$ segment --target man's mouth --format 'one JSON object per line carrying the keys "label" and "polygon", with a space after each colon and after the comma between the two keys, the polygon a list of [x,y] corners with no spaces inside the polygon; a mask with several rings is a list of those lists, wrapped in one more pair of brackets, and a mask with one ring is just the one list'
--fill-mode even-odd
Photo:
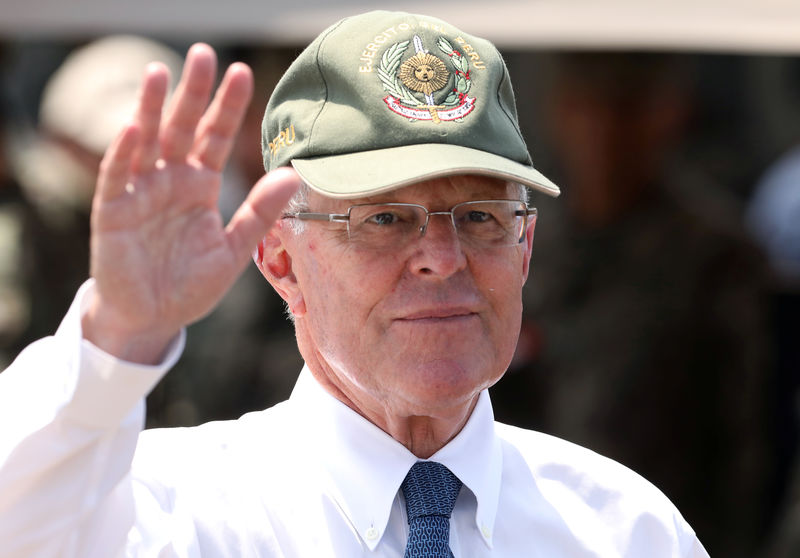
{"label": "man's mouth", "polygon": [[398,321],[415,322],[429,322],[433,323],[447,321],[454,321],[468,318],[478,315],[473,310],[465,307],[449,307],[445,308],[440,308],[424,309],[402,316]]}

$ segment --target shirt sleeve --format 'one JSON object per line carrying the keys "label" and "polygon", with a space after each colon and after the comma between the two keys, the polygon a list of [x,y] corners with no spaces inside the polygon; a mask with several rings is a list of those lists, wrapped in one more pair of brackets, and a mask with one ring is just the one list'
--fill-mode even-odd
{"label": "shirt sleeve", "polygon": [[56,334],[38,341],[27,347],[0,377],[0,558],[107,558],[121,555],[127,534],[134,521],[134,504],[129,472],[138,437],[144,423],[144,397],[177,360],[182,352],[185,338],[184,330],[173,340],[162,363],[148,366],[125,362],[109,355],[82,338],[81,319],[94,284],[90,279],[82,286]]}

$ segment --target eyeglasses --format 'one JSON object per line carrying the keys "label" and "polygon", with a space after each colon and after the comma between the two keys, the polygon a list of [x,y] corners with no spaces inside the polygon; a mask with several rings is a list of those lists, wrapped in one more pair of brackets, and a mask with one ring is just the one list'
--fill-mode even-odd
{"label": "eyeglasses", "polygon": [[347,223],[348,240],[372,249],[395,248],[405,246],[414,239],[425,235],[431,215],[449,215],[460,242],[475,247],[511,246],[522,242],[529,217],[537,218],[536,208],[528,208],[522,200],[481,200],[463,202],[455,205],[448,211],[430,211],[422,205],[405,203],[361,204],[350,206],[345,214],[302,212],[284,214],[283,218]]}

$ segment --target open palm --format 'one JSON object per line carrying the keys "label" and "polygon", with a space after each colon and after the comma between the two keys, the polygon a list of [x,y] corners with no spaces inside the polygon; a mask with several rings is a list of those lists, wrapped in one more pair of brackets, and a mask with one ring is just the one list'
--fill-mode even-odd
{"label": "open palm", "polygon": [[216,72],[216,58],[211,48],[201,44],[190,49],[180,83],[162,120],[162,110],[169,76],[165,67],[155,63],[146,71],[136,117],[108,150],[101,166],[92,212],[91,271],[96,281],[95,295],[84,319],[84,335],[102,348],[120,357],[144,362],[156,360],[176,331],[208,313],[227,291],[246,264],[253,249],[296,188],[296,175],[289,169],[278,169],[258,182],[227,226],[216,208],[222,172],[252,93],[252,74],[247,66],[235,63],[227,71],[212,101],[208,104]]}

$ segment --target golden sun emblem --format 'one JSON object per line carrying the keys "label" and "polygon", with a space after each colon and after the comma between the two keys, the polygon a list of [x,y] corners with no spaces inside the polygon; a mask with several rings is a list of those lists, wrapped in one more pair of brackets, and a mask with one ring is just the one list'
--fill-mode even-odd
{"label": "golden sun emblem", "polygon": [[403,84],[410,89],[428,95],[443,88],[447,84],[449,73],[444,63],[437,57],[429,53],[418,53],[404,62],[399,69],[398,76]]}

